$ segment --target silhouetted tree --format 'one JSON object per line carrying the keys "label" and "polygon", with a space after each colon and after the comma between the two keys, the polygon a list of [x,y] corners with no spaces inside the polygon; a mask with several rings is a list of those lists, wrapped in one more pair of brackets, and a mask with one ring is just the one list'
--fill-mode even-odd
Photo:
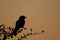
{"label": "silhouetted tree", "polygon": [[[27,30],[27,28],[24,28],[24,25],[25,25],[25,20],[24,20],[26,18],[24,15],[19,17],[19,19],[16,21],[15,28],[11,28],[11,27],[9,27],[9,32],[6,31],[5,29],[5,25],[4,24],[0,25],[0,32],[2,32],[2,33],[0,33],[0,34],[4,34],[4,38],[2,40],[6,40],[9,37],[11,36],[12,39],[14,34],[16,36],[18,33],[20,33],[21,31],[23,31],[23,29],[20,28],[24,28],[24,30]],[[22,40],[24,38],[27,39],[27,36],[30,36],[31,35],[41,34],[41,33],[36,33],[36,32],[35,33],[32,33],[32,29],[30,29],[30,33],[28,33],[25,35],[25,34],[23,34],[24,36],[21,35],[21,38],[18,38],[18,40]],[[41,32],[44,33],[44,30]],[[20,30],[19,29],[20,29]],[[0,40],[1,40],[1,39]]]}

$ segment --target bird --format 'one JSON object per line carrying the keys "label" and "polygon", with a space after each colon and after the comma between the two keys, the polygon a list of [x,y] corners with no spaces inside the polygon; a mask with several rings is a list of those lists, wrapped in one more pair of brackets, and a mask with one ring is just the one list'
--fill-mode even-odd
{"label": "bird", "polygon": [[15,28],[12,33],[12,35],[16,35],[15,36],[17,35],[17,31],[21,28],[24,28],[25,22],[25,18],[28,18],[23,15],[22,16],[21,15],[17,21],[16,20]]}

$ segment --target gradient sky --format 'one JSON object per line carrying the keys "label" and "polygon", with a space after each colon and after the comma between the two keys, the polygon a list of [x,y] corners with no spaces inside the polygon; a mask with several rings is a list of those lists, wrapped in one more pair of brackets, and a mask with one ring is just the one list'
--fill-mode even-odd
{"label": "gradient sky", "polygon": [[[32,36],[27,39],[28,40],[60,40],[60,0],[0,0],[0,24],[2,24],[2,23],[8,26],[15,26],[15,24],[16,20],[20,17],[18,16],[25,15],[27,17],[25,27],[30,28],[34,29],[33,30],[33,31],[40,32],[42,31],[40,30],[45,30],[45,33],[37,36],[36,34],[36,36]],[[14,40],[14,39],[13,38],[13,40]]]}

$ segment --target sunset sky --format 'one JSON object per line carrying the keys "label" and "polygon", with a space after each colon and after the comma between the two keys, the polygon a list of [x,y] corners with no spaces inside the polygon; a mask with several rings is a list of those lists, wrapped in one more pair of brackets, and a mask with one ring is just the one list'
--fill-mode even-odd
{"label": "sunset sky", "polygon": [[[0,24],[6,24],[4,25],[14,27],[15,26],[15,22],[18,20],[19,16],[24,15],[27,17],[25,21],[26,21],[25,27],[29,28],[27,29],[32,28],[34,32],[41,32],[41,30],[45,30],[45,33],[44,34],[40,34],[39,36],[39,34],[34,36],[28,37],[28,39],[26,40],[60,40],[60,0],[0,0]],[[11,39],[13,40],[16,38]]]}

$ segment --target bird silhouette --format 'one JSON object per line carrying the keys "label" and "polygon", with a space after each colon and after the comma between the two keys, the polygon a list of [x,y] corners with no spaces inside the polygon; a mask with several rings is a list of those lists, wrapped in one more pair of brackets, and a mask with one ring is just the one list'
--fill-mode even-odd
{"label": "bird silhouette", "polygon": [[14,32],[13,30],[12,35],[16,35],[15,36],[17,35],[17,31],[21,28],[24,28],[25,22],[25,20],[23,19],[27,18],[23,15],[21,16],[20,16],[18,20],[16,22]]}

